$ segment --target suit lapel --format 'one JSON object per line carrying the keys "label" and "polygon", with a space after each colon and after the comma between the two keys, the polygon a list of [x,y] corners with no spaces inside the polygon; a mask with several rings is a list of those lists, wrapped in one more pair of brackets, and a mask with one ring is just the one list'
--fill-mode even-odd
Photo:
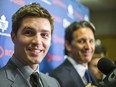
{"label": "suit lapel", "polygon": [[92,81],[92,84],[97,85],[98,85],[98,83],[94,75],[89,71]]}
{"label": "suit lapel", "polygon": [[45,79],[46,77],[44,79],[44,76],[41,72],[40,74],[40,78],[43,85],[43,87],[49,87],[49,86]]}
{"label": "suit lapel", "polygon": [[9,80],[13,82],[15,81],[15,79],[17,76],[16,71],[17,73],[17,68],[15,64],[10,60],[12,59],[10,59],[7,64],[5,68],[6,70],[6,74],[8,75],[6,75]]}
{"label": "suit lapel", "polygon": [[[70,73],[71,77],[72,77],[75,83],[78,87],[84,87],[85,86],[81,79],[81,78],[77,72],[74,68],[72,64],[66,59],[66,60],[64,64],[67,68]],[[91,79],[92,79],[92,82],[94,85],[98,85],[98,83],[94,76],[95,75],[91,75],[93,74],[89,71]]]}
{"label": "suit lapel", "polygon": [[[66,59],[65,63],[66,65],[66,67],[70,74],[70,79],[71,77],[74,82],[75,84],[75,87],[84,87],[85,86],[80,77],[76,70],[74,68],[72,64]],[[67,66],[68,64],[68,68]]]}
{"label": "suit lapel", "polygon": [[73,79],[75,84],[76,84],[77,87],[84,87],[85,86],[80,77],[78,73],[74,71],[71,71],[70,73]]}
{"label": "suit lapel", "polygon": [[7,64],[5,68],[6,68],[6,75],[9,81],[11,82],[12,86],[10,87],[19,87],[17,86],[22,87],[30,87],[26,80],[24,80],[24,79],[20,73],[17,67],[11,60],[12,59],[10,59]]}
{"label": "suit lapel", "polygon": [[20,76],[17,76],[15,79],[14,84],[13,82],[12,87],[31,87],[26,80],[23,80],[25,79]]}

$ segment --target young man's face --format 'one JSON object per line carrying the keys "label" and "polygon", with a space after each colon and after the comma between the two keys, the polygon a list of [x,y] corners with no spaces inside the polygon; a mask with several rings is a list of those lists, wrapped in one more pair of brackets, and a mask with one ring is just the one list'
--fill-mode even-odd
{"label": "young man's face", "polygon": [[75,58],[73,59],[79,63],[89,63],[87,62],[91,61],[91,59],[93,55],[95,48],[94,39],[94,35],[91,29],[87,27],[83,28],[81,28],[77,30],[73,33],[73,39],[70,45],[70,54],[72,58]]}
{"label": "young man's face", "polygon": [[14,56],[18,58],[21,62],[27,65],[36,64],[40,63],[47,53],[50,46],[51,40],[51,26],[49,21],[47,21],[49,20],[45,18],[31,17],[26,17],[28,18],[23,19],[22,23],[17,33],[17,35],[16,35],[13,33],[11,34],[13,42],[14,42],[15,47]]}

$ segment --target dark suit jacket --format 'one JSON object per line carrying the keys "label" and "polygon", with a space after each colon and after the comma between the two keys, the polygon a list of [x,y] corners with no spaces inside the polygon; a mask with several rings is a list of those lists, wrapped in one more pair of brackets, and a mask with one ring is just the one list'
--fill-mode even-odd
{"label": "dark suit jacket", "polygon": [[[64,63],[62,64],[52,72],[49,74],[51,76],[57,79],[59,82],[61,86],[62,87],[85,87],[84,83],[82,82],[81,78],[71,63],[66,59]],[[95,80],[95,79],[91,73],[90,73],[92,81],[94,85],[97,85],[97,80]]]}
{"label": "dark suit jacket", "polygon": [[[10,60],[9,61],[6,66],[0,69],[0,87],[31,87],[28,83],[22,76],[17,66]],[[45,87],[60,87],[59,83],[54,79],[44,74],[40,73],[40,77],[44,86]]]}

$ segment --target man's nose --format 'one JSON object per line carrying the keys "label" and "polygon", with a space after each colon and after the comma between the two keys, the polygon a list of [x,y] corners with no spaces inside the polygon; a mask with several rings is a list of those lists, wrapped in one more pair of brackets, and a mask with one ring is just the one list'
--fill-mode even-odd
{"label": "man's nose", "polygon": [[90,48],[91,44],[88,42],[85,43],[85,48]]}
{"label": "man's nose", "polygon": [[38,44],[42,44],[42,38],[40,34],[37,34],[37,35],[33,37],[33,43]]}

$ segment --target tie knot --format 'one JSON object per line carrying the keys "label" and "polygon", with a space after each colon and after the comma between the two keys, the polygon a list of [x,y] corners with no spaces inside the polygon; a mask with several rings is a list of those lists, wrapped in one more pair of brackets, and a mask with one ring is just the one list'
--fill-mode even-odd
{"label": "tie knot", "polygon": [[36,73],[32,73],[30,77],[32,79],[35,81],[36,80],[37,81],[39,77],[39,76],[38,72],[34,72]]}
{"label": "tie knot", "polygon": [[39,73],[37,72],[33,73],[30,75],[30,82],[32,86],[33,87],[42,87],[40,81]]}

